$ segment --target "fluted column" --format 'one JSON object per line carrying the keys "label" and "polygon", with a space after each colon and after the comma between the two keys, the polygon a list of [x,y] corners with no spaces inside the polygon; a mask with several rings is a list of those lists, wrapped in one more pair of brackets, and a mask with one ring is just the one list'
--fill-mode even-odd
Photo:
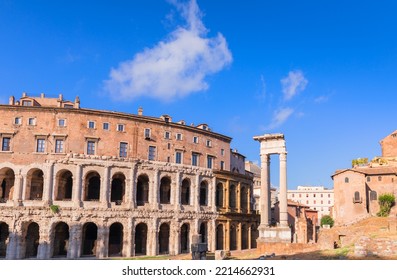
{"label": "fluted column", "polygon": [[280,197],[280,225],[283,226],[288,226],[288,222],[287,203],[287,167],[286,163],[287,157],[287,153],[281,153],[280,156]]}
{"label": "fluted column", "polygon": [[261,157],[261,186],[260,211],[261,211],[260,215],[261,219],[260,226],[261,228],[268,227],[269,225],[269,194],[269,181],[270,175],[269,177],[270,158],[268,154],[262,154]]}

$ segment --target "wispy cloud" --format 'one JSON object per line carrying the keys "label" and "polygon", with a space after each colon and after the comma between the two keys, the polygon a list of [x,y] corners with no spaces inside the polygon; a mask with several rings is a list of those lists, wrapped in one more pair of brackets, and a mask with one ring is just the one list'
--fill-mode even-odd
{"label": "wispy cloud", "polygon": [[305,89],[308,83],[308,81],[300,70],[296,70],[294,71],[290,71],[287,77],[281,79],[282,91],[284,95],[284,100],[289,100],[291,99],[296,95],[301,92]]}
{"label": "wispy cloud", "polygon": [[201,12],[195,0],[185,3],[181,3],[176,1],[172,1],[186,22],[186,27],[179,27],[168,35],[166,39],[155,46],[136,54],[132,60],[121,62],[117,68],[111,69],[110,78],[104,82],[105,90],[116,98],[135,98],[141,96],[147,96],[163,100],[171,100],[178,97],[183,97],[195,92],[206,90],[209,86],[205,79],[209,75],[219,71],[232,62],[232,55],[222,34],[218,33],[216,37],[210,38],[206,36],[208,32],[201,19]]}
{"label": "wispy cloud", "polygon": [[281,108],[275,111],[271,122],[265,129],[269,129],[270,130],[276,128],[280,126],[287,121],[288,118],[294,113],[294,109],[287,107],[285,108]]}
{"label": "wispy cloud", "polygon": [[320,96],[314,99],[315,104],[316,103],[324,103],[328,101],[329,99],[329,97],[327,96]]}

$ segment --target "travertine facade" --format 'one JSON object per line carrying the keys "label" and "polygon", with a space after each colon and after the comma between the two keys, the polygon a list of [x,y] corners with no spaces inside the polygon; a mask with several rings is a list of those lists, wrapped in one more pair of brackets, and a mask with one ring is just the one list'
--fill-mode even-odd
{"label": "travertine facade", "polygon": [[[137,115],[95,110],[81,109],[78,97],[74,102],[64,101],[61,95],[57,98],[47,98],[43,95],[35,99],[25,94],[18,102],[12,96],[8,105],[0,105],[1,122],[0,127],[1,152],[0,156],[0,257],[11,259],[34,258],[46,259],[54,257],[78,258],[82,256],[94,256],[103,258],[114,255],[127,257],[137,255],[177,254],[189,251],[193,235],[201,234],[202,241],[207,243],[210,251],[216,250],[216,229],[219,213],[215,202],[217,178],[214,171],[223,172],[233,178],[230,168],[230,144],[231,138],[211,131],[206,124],[193,127],[182,122],[173,122],[170,116],[164,115],[159,118],[143,116],[141,108]],[[245,183],[252,188],[252,179]]]}

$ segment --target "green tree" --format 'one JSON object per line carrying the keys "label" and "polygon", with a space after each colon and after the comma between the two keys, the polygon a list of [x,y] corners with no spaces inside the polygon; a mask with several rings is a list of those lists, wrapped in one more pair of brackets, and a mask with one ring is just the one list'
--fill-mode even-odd
{"label": "green tree", "polygon": [[325,225],[329,225],[331,228],[334,224],[334,221],[332,217],[328,215],[324,215],[324,217],[323,215],[321,219],[320,223],[321,221],[321,226]]}
{"label": "green tree", "polygon": [[377,214],[377,216],[382,217],[387,217],[390,213],[391,208],[394,204],[395,202],[395,198],[394,194],[389,194],[388,193],[380,195],[378,199],[380,207],[380,211]]}

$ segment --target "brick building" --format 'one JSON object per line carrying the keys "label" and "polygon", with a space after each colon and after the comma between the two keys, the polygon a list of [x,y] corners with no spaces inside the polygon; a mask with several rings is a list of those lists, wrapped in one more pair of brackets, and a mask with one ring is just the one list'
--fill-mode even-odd
{"label": "brick building", "polygon": [[[216,185],[226,177],[237,185],[234,198],[240,206],[229,210],[251,218],[232,222],[240,229],[256,229],[256,219],[252,217],[250,203],[242,205],[241,201],[251,201],[252,189],[252,177],[231,172],[231,138],[214,132],[205,124],[190,126],[183,121],[173,121],[171,116],[163,115],[159,118],[144,116],[141,107],[136,115],[123,113],[80,108],[80,101],[78,97],[73,102],[64,100],[61,94],[58,98],[32,97],[24,93],[20,101],[11,96],[8,105],[0,105],[1,122],[0,128],[0,257],[11,259],[33,258],[46,259],[54,257],[78,258],[85,256],[94,256],[98,257],[173,254],[188,252],[194,235],[201,234],[201,241],[207,243],[210,252],[217,248],[217,221],[220,207],[216,205]],[[231,234],[224,227],[221,236],[225,238]],[[238,231],[239,239],[249,232]],[[223,174],[221,178],[217,180],[217,174]],[[228,208],[222,214],[227,214]]]}

